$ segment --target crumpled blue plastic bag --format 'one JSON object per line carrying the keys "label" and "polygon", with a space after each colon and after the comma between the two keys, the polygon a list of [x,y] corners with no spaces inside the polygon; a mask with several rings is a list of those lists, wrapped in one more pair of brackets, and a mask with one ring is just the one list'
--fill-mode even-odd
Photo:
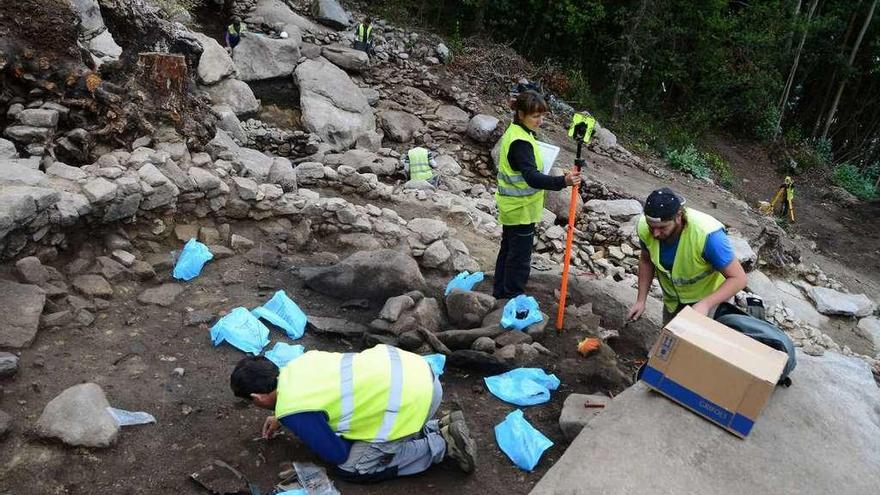
{"label": "crumpled blue plastic bag", "polygon": [[302,337],[307,323],[307,316],[286,294],[283,290],[278,290],[273,297],[262,306],[255,308],[252,312],[256,317],[265,319],[271,323],[283,329],[291,339],[297,339]]}
{"label": "crumpled blue plastic bag", "polygon": [[490,392],[497,397],[507,402],[521,406],[526,406],[544,403],[550,399],[550,390],[555,390],[560,386],[560,381],[554,374],[548,374],[540,368],[517,368],[502,374],[484,378],[485,383]]}
{"label": "crumpled blue plastic bag", "polygon": [[214,324],[210,331],[213,345],[217,346],[225,341],[242,351],[257,356],[268,343],[269,329],[244,307],[237,307]]}
{"label": "crumpled blue plastic bag", "polygon": [[524,418],[521,410],[516,410],[507,415],[504,421],[495,426],[495,436],[501,450],[521,469],[531,472],[539,461],[544,451],[553,446],[553,442],[535,428]]}
{"label": "crumpled blue plastic bag", "polygon": [[289,490],[282,492],[277,493],[276,495],[308,495],[308,492],[304,489],[300,488],[302,489]]}
{"label": "crumpled blue plastic bag", "polygon": [[446,356],[442,354],[431,354],[422,356],[424,360],[426,360],[431,368],[433,372],[435,377],[441,376],[444,372],[445,364],[446,360]]}
{"label": "crumpled blue plastic bag", "polygon": [[[504,307],[501,322],[502,328],[512,328],[518,330],[524,330],[527,326],[543,321],[543,315],[539,308],[538,302],[532,296],[519,295],[507,302]],[[525,317],[517,318],[518,313],[525,313]]]}
{"label": "crumpled blue plastic bag", "polygon": [[467,271],[463,271],[457,275],[447,284],[444,295],[448,295],[455,289],[460,289],[464,291],[470,291],[478,283],[484,279],[484,272],[476,272],[471,274]]}
{"label": "crumpled blue plastic bag", "polygon": [[304,345],[293,345],[282,342],[276,342],[272,349],[266,352],[264,356],[274,363],[279,369],[282,368],[291,361],[301,356],[305,352]]}
{"label": "crumpled blue plastic bag", "polygon": [[194,279],[199,275],[205,263],[213,258],[213,255],[205,244],[198,242],[195,238],[191,238],[184,246],[178,258],[172,273],[175,279],[187,281]]}

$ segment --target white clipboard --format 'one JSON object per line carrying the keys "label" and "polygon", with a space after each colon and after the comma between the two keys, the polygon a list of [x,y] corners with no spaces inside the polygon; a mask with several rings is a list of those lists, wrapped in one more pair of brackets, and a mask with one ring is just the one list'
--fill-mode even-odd
{"label": "white clipboard", "polygon": [[542,173],[549,175],[554,162],[560,151],[560,147],[539,141],[537,141],[538,149],[542,159],[543,165]]}

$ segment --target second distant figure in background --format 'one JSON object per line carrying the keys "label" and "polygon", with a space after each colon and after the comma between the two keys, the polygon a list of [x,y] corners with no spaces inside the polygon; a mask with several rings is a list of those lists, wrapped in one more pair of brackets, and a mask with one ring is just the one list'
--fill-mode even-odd
{"label": "second distant figure in background", "polygon": [[247,32],[247,28],[245,24],[244,25],[239,17],[233,17],[232,22],[227,28],[225,35],[226,44],[230,54],[240,42],[242,33]]}
{"label": "second distant figure in background", "polygon": [[367,53],[371,58],[374,54],[372,36],[372,21],[370,17],[366,17],[363,22],[357,25],[356,30],[356,36],[354,44],[354,48],[361,50]]}
{"label": "second distant figure in background", "polygon": [[408,174],[409,180],[423,180],[436,187],[439,185],[439,177],[433,174],[433,170],[437,165],[435,159],[434,153],[422,147],[416,147],[409,150],[407,154],[401,158],[404,170],[404,172]]}

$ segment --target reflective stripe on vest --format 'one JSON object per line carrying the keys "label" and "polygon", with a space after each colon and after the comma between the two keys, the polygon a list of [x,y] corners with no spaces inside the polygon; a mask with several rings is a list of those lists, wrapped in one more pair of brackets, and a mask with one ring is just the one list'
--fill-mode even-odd
{"label": "reflective stripe on vest", "polygon": [[357,34],[358,40],[367,43],[371,35],[372,29],[372,25],[365,27],[362,23],[357,26]]}
{"label": "reflective stripe on vest", "polygon": [[279,376],[276,409],[276,418],[307,411],[321,411],[327,414],[329,425],[345,439],[373,442],[391,441],[419,432],[427,419],[433,393],[433,374],[422,357],[390,346],[379,345],[360,353],[341,354],[316,351],[308,352],[282,369]]}
{"label": "reflective stripe on vest", "polygon": [[723,224],[709,215],[686,207],[685,212],[686,224],[680,236],[671,272],[665,269],[660,260],[660,242],[651,235],[644,215],[639,219],[637,230],[639,238],[646,246],[663,292],[663,302],[669,312],[674,312],[680,304],[689,304],[697,302],[714,292],[726,278],[702,257],[706,241],[709,234],[723,228]]}
{"label": "reflective stripe on vest", "polygon": [[499,223],[503,225],[521,225],[539,222],[542,218],[544,199],[544,191],[530,187],[520,173],[512,168],[508,160],[508,154],[511,144],[515,141],[520,140],[528,142],[532,147],[536,165],[539,171],[543,169],[543,162],[534,136],[518,124],[511,124],[507,129],[501,139],[498,161],[498,171],[497,175],[498,187],[495,197],[498,206],[499,216]]}
{"label": "reflective stripe on vest", "polygon": [[408,153],[410,180],[429,180],[433,178],[433,174],[430,165],[428,150],[421,147],[412,148]]}

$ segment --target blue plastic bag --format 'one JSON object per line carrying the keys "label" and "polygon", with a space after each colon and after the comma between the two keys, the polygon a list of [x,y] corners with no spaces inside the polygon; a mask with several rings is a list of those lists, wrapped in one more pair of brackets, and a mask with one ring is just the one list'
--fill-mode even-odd
{"label": "blue plastic bag", "polygon": [[422,356],[426,360],[430,366],[433,372],[435,377],[441,376],[444,372],[445,364],[446,360],[446,356],[442,354],[431,354]]}
{"label": "blue plastic bag", "polygon": [[550,390],[555,390],[560,386],[560,381],[554,374],[548,374],[540,368],[518,368],[499,375],[484,378],[485,383],[490,392],[497,397],[507,402],[521,406],[526,406],[544,403],[550,399]]}
{"label": "blue plastic bag", "polygon": [[293,345],[282,342],[277,342],[270,351],[268,351],[263,355],[279,367],[279,369],[282,368],[291,361],[301,356],[305,351],[304,346],[300,345]]}
{"label": "blue plastic bag", "polygon": [[307,316],[286,294],[283,290],[278,290],[273,297],[262,306],[255,308],[252,312],[256,317],[265,319],[271,323],[283,329],[291,339],[298,339],[303,335],[307,321]]}
{"label": "blue plastic bag", "polygon": [[483,272],[476,272],[471,274],[467,271],[463,271],[457,275],[447,284],[444,295],[448,295],[455,289],[460,289],[464,291],[470,291],[475,285],[483,280],[484,276]]}
{"label": "blue plastic bag", "polygon": [[188,281],[193,279],[199,275],[205,263],[213,258],[213,254],[209,250],[207,246],[199,242],[195,238],[191,238],[185,245],[181,253],[178,258],[173,271],[173,278],[181,280]]}
{"label": "blue plastic bag", "polygon": [[[504,307],[501,322],[502,328],[512,328],[518,330],[524,330],[527,326],[543,321],[543,315],[540,310],[537,301],[532,296],[519,295],[507,302]],[[524,314],[522,318],[517,318],[517,314]]]}
{"label": "blue plastic bag", "polygon": [[210,331],[213,345],[217,346],[225,341],[244,352],[255,355],[259,354],[268,343],[269,329],[244,307],[237,307],[214,324]]}
{"label": "blue plastic bag", "polygon": [[308,495],[308,492],[304,489],[300,488],[302,489],[289,490],[282,492],[277,493],[276,495]]}
{"label": "blue plastic bag", "polygon": [[507,415],[504,421],[495,426],[495,436],[501,450],[521,469],[531,472],[539,461],[544,451],[553,446],[553,442],[536,429],[524,418],[521,410],[516,410]]}

